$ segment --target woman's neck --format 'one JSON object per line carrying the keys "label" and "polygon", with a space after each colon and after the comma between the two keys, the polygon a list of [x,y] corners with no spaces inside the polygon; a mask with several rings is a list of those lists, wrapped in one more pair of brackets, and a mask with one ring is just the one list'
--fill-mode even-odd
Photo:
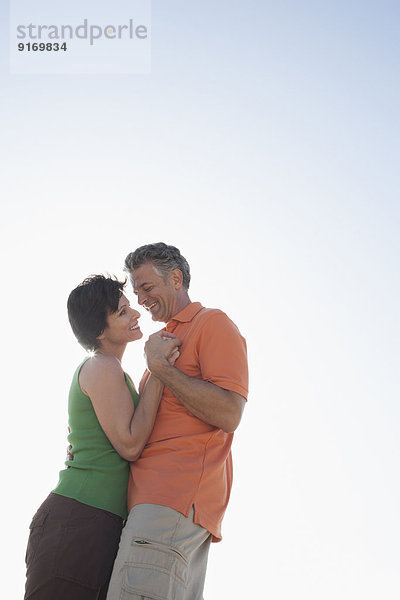
{"label": "woman's neck", "polygon": [[108,344],[103,344],[96,350],[96,354],[100,354],[109,355],[116,357],[121,363],[122,359],[122,358],[126,348],[126,344],[122,346],[118,345],[114,345],[107,343]]}

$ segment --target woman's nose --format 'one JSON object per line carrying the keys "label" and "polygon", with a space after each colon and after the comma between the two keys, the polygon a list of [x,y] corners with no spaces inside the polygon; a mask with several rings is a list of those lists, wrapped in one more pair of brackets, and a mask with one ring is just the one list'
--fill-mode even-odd
{"label": "woman's nose", "polygon": [[137,319],[141,317],[141,313],[138,311],[134,309],[131,309],[132,313],[132,316]]}

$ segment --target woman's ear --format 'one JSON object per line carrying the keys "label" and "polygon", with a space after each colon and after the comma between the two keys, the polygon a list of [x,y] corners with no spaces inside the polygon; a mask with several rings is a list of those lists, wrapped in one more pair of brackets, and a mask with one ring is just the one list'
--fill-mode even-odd
{"label": "woman's ear", "polygon": [[103,329],[103,331],[100,335],[95,338],[100,341],[104,339],[105,337],[105,332]]}

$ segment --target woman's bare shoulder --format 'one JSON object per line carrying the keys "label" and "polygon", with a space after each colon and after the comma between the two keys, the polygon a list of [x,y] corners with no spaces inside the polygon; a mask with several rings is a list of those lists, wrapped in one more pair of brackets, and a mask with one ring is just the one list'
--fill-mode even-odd
{"label": "woman's bare shoulder", "polygon": [[79,376],[79,381],[82,389],[84,389],[91,385],[94,382],[99,383],[105,378],[120,377],[124,374],[120,362],[115,356],[99,354],[91,357],[85,362],[81,369]]}

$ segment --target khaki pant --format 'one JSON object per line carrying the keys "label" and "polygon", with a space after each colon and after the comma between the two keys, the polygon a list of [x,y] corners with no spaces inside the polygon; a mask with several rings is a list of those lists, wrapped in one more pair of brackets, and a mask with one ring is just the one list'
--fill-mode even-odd
{"label": "khaki pant", "polygon": [[132,509],[122,533],[120,544],[111,579],[106,600],[202,600],[208,553],[212,535],[199,525],[193,523],[193,506],[188,518],[171,508],[152,504],[140,504]]}

